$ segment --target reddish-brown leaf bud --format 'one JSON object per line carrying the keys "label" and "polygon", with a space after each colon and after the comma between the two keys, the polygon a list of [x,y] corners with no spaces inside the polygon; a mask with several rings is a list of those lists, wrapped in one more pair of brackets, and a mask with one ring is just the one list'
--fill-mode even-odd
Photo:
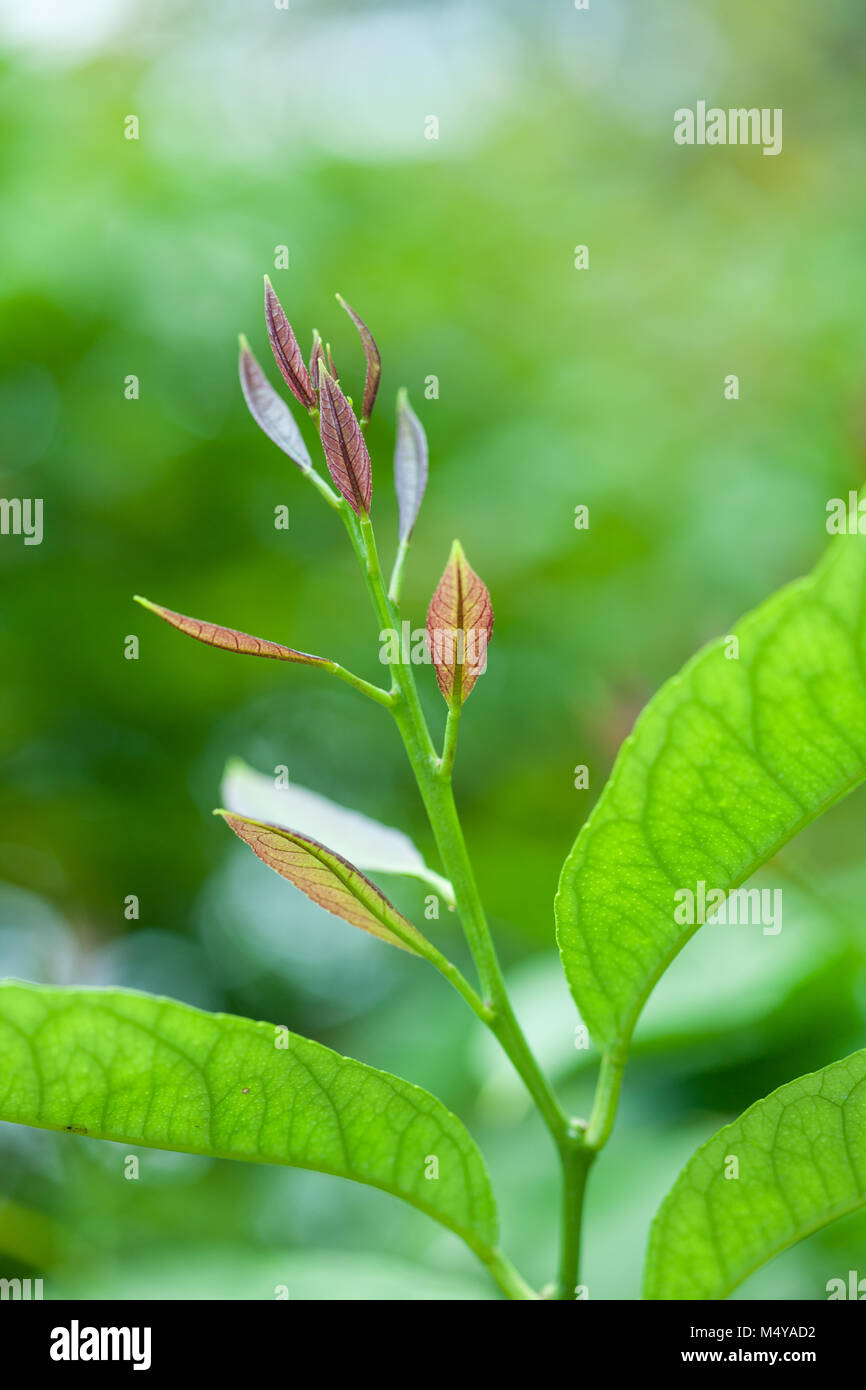
{"label": "reddish-brown leaf bud", "polygon": [[303,359],[297,340],[268,277],[265,276],[265,312],[268,335],[275,358],[287,385],[302,405],[308,409],[316,404],[316,397],[311,378]]}
{"label": "reddish-brown leaf bud", "polygon": [[431,600],[427,617],[427,634],[431,657],[440,689],[450,709],[457,710],[469,694],[486,666],[487,649],[494,621],[491,599],[485,584],[469,565],[459,542],[455,541],[444,572]]}
{"label": "reddish-brown leaf bud", "polygon": [[324,351],[321,338],[317,330],[313,329],[313,343],[310,361],[310,376],[315,390],[318,391],[318,367],[319,361],[324,359]]}
{"label": "reddish-brown leaf bud", "polygon": [[341,296],[337,294],[338,301],[355,324],[361,338],[366,362],[366,371],[361,420],[364,425],[370,419],[381,379],[381,357],[374,339],[367,326],[361,318]]}
{"label": "reddish-brown leaf bud", "polygon": [[320,359],[318,365],[319,398],[321,439],[329,471],[335,484],[356,514],[370,514],[372,483],[370,456],[357,420],[347,398]]}

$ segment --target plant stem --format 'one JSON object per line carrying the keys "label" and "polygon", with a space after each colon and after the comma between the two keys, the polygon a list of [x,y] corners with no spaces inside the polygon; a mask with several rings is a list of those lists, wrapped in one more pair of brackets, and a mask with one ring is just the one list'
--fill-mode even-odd
{"label": "plant stem", "polygon": [[[397,660],[391,667],[398,696],[391,709],[409,757],[445,869],[452,885],[489,1014],[488,1025],[519,1073],[559,1147],[568,1142],[569,1122],[535,1060],[512,1009],[472,869],[454,799],[450,778],[440,776],[442,763],[436,755],[420,702],[411,666]],[[375,612],[383,628],[398,628],[398,615],[384,591],[370,518],[362,517],[358,523],[348,508],[345,516],[359,557],[364,561],[364,570]]]}
{"label": "plant stem", "polygon": [[625,1062],[622,1058],[613,1054],[603,1054],[592,1109],[585,1136],[585,1145],[594,1153],[599,1152],[607,1141],[613,1127]]}
{"label": "plant stem", "polygon": [[479,1019],[487,1025],[490,1021],[491,1011],[455,965],[427,940],[423,953],[424,958],[436,968],[462,996]]}
{"label": "plant stem", "polygon": [[575,1298],[579,1275],[580,1242],[586,1183],[590,1168],[609,1137],[614,1123],[625,1060],[620,1054],[604,1054],[602,1058],[590,1118],[584,1131],[575,1135],[574,1146],[570,1153],[561,1149],[563,1169],[563,1202],[562,1241],[559,1278],[554,1297],[559,1300]]}
{"label": "plant stem", "polygon": [[439,770],[440,777],[449,778],[452,774],[456,753],[458,732],[462,705],[455,708],[450,708],[447,716],[442,755]]}
{"label": "plant stem", "polygon": [[552,1296],[556,1301],[574,1300],[578,1283],[583,1203],[587,1177],[595,1155],[585,1144],[581,1135],[576,1135],[570,1150],[561,1151],[563,1173],[562,1196],[561,1248],[558,1281]]}
{"label": "plant stem", "polygon": [[409,541],[405,539],[399,542],[388,591],[388,599],[395,604],[399,602],[404,569],[408,553]]}
{"label": "plant stem", "polygon": [[393,694],[365,680],[337,663],[332,664],[331,673],[383,706],[390,708],[394,702]]}
{"label": "plant stem", "polygon": [[[476,882],[453,795],[451,776],[460,711],[449,714],[442,757],[437,756],[422,709],[412,668],[400,658],[392,663],[392,712],[409,758],[445,870],[451,881],[467,939],[477,970],[483,997],[481,1013],[462,988],[462,994],[494,1034],[528,1090],[556,1144],[563,1171],[563,1231],[559,1278],[554,1296],[559,1299],[574,1298],[577,1280],[582,1200],[586,1177],[594,1155],[587,1147],[583,1134],[569,1121],[531,1051],[512,1008]],[[383,630],[399,631],[399,609],[394,598],[385,593],[372,527],[368,516],[357,517],[346,504],[341,510],[354,548],[361,564],[376,616]],[[508,1298],[538,1297],[499,1252],[485,1261]]]}
{"label": "plant stem", "polygon": [[493,1251],[489,1256],[482,1253],[481,1257],[495,1280],[510,1300],[538,1300],[541,1296],[524,1280],[510,1260],[500,1251]]}

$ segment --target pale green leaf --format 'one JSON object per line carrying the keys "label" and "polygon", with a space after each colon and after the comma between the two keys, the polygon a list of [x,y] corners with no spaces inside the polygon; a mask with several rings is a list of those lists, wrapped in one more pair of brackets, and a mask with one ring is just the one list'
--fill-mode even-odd
{"label": "pale green leaf", "polygon": [[[483,1259],[497,1243],[497,1219],[489,1178],[479,1151],[461,1122],[425,1090],[275,1026],[228,1015],[206,1013],[179,1003],[128,991],[51,988],[9,981],[0,983],[0,1120],[136,1145],[250,1161],[284,1164],[352,1179],[397,1195],[459,1234]],[[428,1178],[430,1156],[438,1159],[438,1178]]]}
{"label": "pale green leaf", "polygon": [[807,1235],[866,1204],[866,1051],[862,1051],[783,1086],[717,1133],[689,1161],[660,1208],[651,1231],[645,1279],[645,1297],[652,1299],[723,1299],[754,1270]]}
{"label": "pale green leaf", "polygon": [[780,592],[737,625],[738,658],[729,660],[726,638],[709,645],[651,700],[621,751],[609,781],[563,867],[556,903],[558,941],[564,969],[580,1013],[600,1047],[621,1057],[642,1006],[656,981],[698,926],[675,921],[675,892],[700,884],[726,893],[744,882],[787,841],[865,778],[866,766],[866,539],[841,536],[812,576]]}

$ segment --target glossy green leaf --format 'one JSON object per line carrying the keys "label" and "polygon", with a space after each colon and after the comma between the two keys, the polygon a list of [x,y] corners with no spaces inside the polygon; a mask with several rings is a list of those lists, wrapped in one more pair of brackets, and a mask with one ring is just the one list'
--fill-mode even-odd
{"label": "glossy green leaf", "polygon": [[727,893],[745,881],[799,831],[864,779],[866,764],[866,538],[839,537],[813,575],[785,589],[741,621],[731,634],[738,639],[738,657],[727,637],[707,646],[651,700],[622,748],[609,781],[564,865],[556,901],[557,933],[564,970],[582,1018],[604,1051],[622,1054],[644,1002],[658,978],[700,924],[675,921],[677,891],[698,892],[698,884]]}
{"label": "glossy green leaf", "polygon": [[866,1204],[866,1051],[862,1051],[785,1085],[757,1103],[701,1147],[685,1167],[657,1213],[651,1232],[645,1279],[645,1296],[650,1299],[722,1299],[769,1259],[816,1230]]}
{"label": "glossy green leaf", "polygon": [[423,936],[357,868],[339,854],[309,836],[287,828],[221,810],[216,812],[265,864],[286,879],[320,906],[354,926],[366,931],[389,943],[416,954],[425,954],[428,944]]}
{"label": "glossy green leaf", "polygon": [[[397,1195],[456,1232],[484,1258],[497,1243],[497,1219],[489,1179],[482,1158],[464,1126],[436,1098],[420,1088],[276,1026],[222,1014],[210,1014],[173,1001],[128,991],[53,988],[8,981],[0,983],[0,1120],[149,1147],[304,1168],[355,1180]],[[431,1156],[438,1158],[438,1178],[429,1177]]]}

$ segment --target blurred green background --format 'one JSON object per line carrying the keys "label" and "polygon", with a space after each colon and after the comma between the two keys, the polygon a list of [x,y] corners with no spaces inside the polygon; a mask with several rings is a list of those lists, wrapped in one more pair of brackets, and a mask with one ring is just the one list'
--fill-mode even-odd
{"label": "blurred green background", "polygon": [[[354,331],[332,297],[339,289],[370,323],[383,354],[384,381],[370,435],[379,546],[390,561],[396,516],[391,477],[394,393],[404,383],[430,437],[432,475],[407,574],[405,613],[419,624],[455,533],[491,589],[497,618],[489,664],[464,717],[456,781],[469,839],[521,1017],[576,1114],[587,1111],[594,1059],[574,1049],[575,1014],[553,953],[552,900],[560,865],[642,703],[698,646],[819,557],[827,499],[863,482],[866,441],[866,191],[862,171],[866,21],[856,0],[610,0],[578,13],[568,0],[393,4],[150,0],[1,0],[2,495],[45,498],[43,545],[0,539],[0,973],[51,983],[117,983],[278,1022],[432,1089],[463,1117],[487,1154],[500,1195],[506,1248],[533,1282],[553,1275],[556,1165],[547,1139],[464,1006],[433,973],[316,912],[212,820],[224,761],[237,755],[406,829],[439,865],[402,752],[385,713],[316,672],[233,658],[182,639],[132,605],[131,594],[332,657],[377,679],[377,632],[340,524],[247,416],[236,378],[236,333],[244,331],[275,382],[261,315],[261,274],[269,272],[305,348],[314,324],[331,342],[344,384],[358,397],[363,365]],[[47,1295],[270,1298],[279,1283],[294,1297],[490,1297],[495,1293],[457,1239],[383,1194],[313,1174],[142,1151],[140,1181],[124,1180],[124,1147],[0,1126],[0,1273],[44,1275]],[[866,923],[861,790],[767,866],[764,883],[785,888],[783,933],[707,926],[680,956],[645,1015],[614,1139],[591,1179],[584,1278],[594,1299],[637,1297],[649,1217],[694,1146],[771,1088],[866,1042]],[[737,1296],[821,1299],[828,1279],[866,1270],[866,1221],[851,1218],[793,1249],[746,1283]],[[784,108],[784,150],[676,147],[672,111],[696,103]],[[419,921],[424,889],[394,880],[382,884]],[[440,921],[436,940],[463,961],[453,921]],[[437,729],[445,710],[428,670],[424,696]],[[590,766],[590,791],[574,790],[573,768]],[[590,530],[573,529],[577,504],[590,505]],[[290,530],[273,529],[276,505],[290,506]],[[140,896],[140,920],[124,920],[126,895]],[[575,245],[589,245],[590,270],[574,269]],[[722,395],[728,373],[740,375],[740,400]],[[140,660],[123,658],[127,635],[140,636]],[[140,139],[123,138],[128,115],[139,117]],[[140,399],[124,399],[128,375],[139,376]]]}

